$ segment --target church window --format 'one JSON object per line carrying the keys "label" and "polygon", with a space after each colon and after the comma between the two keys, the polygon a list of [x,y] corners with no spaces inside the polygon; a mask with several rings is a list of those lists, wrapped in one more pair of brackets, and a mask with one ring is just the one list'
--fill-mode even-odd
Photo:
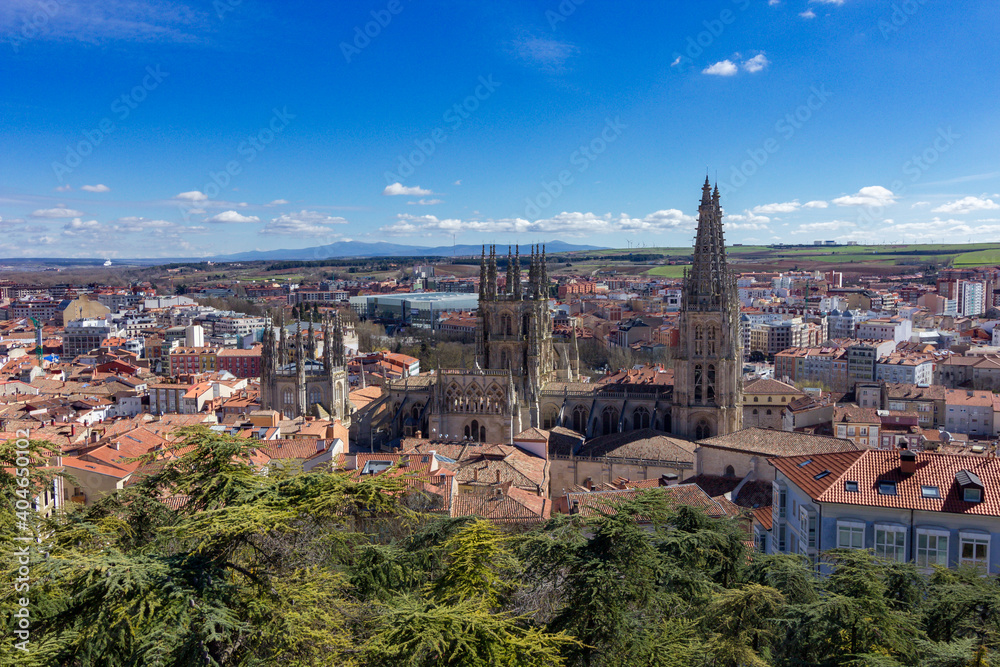
{"label": "church window", "polygon": [[506,350],[502,350],[500,356],[500,365],[501,369],[506,369],[508,366],[508,358]]}
{"label": "church window", "polygon": [[291,407],[294,403],[294,399],[293,392],[289,389],[285,389],[283,393],[283,402],[285,405]]}
{"label": "church window", "polygon": [[701,419],[698,423],[695,428],[695,439],[698,440],[705,439],[711,436],[711,431],[710,426],[706,419]]}
{"label": "church window", "polygon": [[694,331],[694,354],[700,356],[704,354],[704,327],[701,325],[696,325]]}
{"label": "church window", "polygon": [[479,442],[486,442],[486,431],[485,426],[481,426],[479,430]]}
{"label": "church window", "polygon": [[587,427],[588,415],[588,411],[583,405],[578,405],[573,409],[572,418],[572,429],[579,433],[585,434]]}
{"label": "church window", "polygon": [[618,409],[613,406],[606,406],[602,412],[602,433],[605,435],[618,432],[620,414]]}
{"label": "church window", "polygon": [[531,318],[530,314],[525,314],[522,318],[522,336],[528,336],[530,329],[530,322]]}
{"label": "church window", "polygon": [[708,327],[707,348],[707,354],[711,356],[715,355],[717,351],[718,328],[715,326]]}
{"label": "church window", "polygon": [[766,415],[769,416],[773,415],[772,414],[771,408],[766,410]]}
{"label": "church window", "polygon": [[707,368],[706,395],[706,399],[709,401],[715,401],[715,390],[716,370],[714,365],[709,365]]}
{"label": "church window", "polygon": [[735,470],[733,466],[732,465],[728,465],[725,469],[724,476],[727,477],[735,477]]}
{"label": "church window", "polygon": [[322,405],[323,399],[322,390],[316,387],[312,387],[309,391],[309,404],[310,406],[318,403]]}
{"label": "church window", "polygon": [[754,402],[759,402],[759,398],[758,396],[754,396]]}
{"label": "church window", "polygon": [[513,324],[511,315],[508,313],[504,313],[501,318],[501,330],[505,336],[509,336],[513,335]]}
{"label": "church window", "polygon": [[633,430],[648,428],[650,427],[650,412],[644,407],[638,407],[633,411],[632,426]]}
{"label": "church window", "polygon": [[553,428],[557,425],[558,411],[555,406],[548,406],[543,410],[542,428],[547,430]]}
{"label": "church window", "polygon": [[479,440],[480,429],[479,428],[479,424],[477,420],[473,420],[469,429],[471,431],[470,435],[472,440]]}
{"label": "church window", "polygon": [[758,415],[758,409],[756,408],[754,408],[752,412],[753,415]]}
{"label": "church window", "polygon": [[700,364],[694,365],[694,389],[693,393],[695,402],[698,403],[702,401],[703,393],[703,389],[702,385],[703,379],[703,368]]}

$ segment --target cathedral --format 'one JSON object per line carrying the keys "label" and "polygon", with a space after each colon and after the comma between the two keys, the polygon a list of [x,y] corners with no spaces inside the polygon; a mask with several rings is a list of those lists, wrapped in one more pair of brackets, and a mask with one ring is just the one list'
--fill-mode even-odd
{"label": "cathedral", "polygon": [[277,410],[285,419],[308,415],[331,419],[339,419],[346,426],[350,426],[349,387],[344,354],[342,323],[338,314],[333,320],[325,319],[323,323],[322,362],[316,360],[318,344],[312,322],[304,334],[300,322],[293,336],[287,336],[283,321],[279,324],[277,341],[272,326],[265,329],[262,348],[260,394],[260,408]]}
{"label": "cathedral", "polygon": [[390,382],[386,385],[393,435],[485,442],[508,442],[525,428],[567,427],[588,438],[619,432],[650,428],[693,440],[731,433],[742,428],[740,312],[735,280],[727,265],[718,187],[713,190],[707,178],[702,191],[692,266],[685,274],[679,323],[680,341],[674,363],[673,382],[582,382],[579,376],[579,357],[576,340],[554,342],[549,307],[549,287],[544,248],[532,247],[525,284],[519,249],[508,249],[503,279],[498,274],[496,246],[482,249],[475,368],[436,369],[431,373]]}

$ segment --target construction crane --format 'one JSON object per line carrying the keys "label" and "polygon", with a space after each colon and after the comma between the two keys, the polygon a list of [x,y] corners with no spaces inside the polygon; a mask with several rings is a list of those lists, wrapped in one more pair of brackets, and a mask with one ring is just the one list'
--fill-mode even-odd
{"label": "construction crane", "polygon": [[35,328],[35,343],[36,341],[35,354],[40,368],[43,364],[42,326],[36,318],[32,317],[30,319]]}

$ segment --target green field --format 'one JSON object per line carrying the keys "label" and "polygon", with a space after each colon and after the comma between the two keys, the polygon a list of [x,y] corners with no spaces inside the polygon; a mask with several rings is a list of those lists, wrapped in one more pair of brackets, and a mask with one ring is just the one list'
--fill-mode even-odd
{"label": "green field", "polygon": [[993,248],[963,253],[957,256],[953,262],[954,266],[959,267],[965,266],[970,267],[988,265],[1000,264],[1000,248]]}
{"label": "green field", "polygon": [[690,268],[690,265],[664,265],[655,267],[646,272],[648,275],[675,278],[683,277],[683,274],[686,269]]}

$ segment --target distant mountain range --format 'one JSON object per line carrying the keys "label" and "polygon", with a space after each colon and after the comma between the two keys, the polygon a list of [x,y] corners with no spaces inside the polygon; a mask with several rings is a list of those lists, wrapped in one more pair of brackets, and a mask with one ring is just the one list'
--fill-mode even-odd
{"label": "distant mountain range", "polygon": [[[482,251],[482,245],[463,245],[428,247],[396,244],[385,242],[367,243],[356,241],[346,241],[311,248],[245,252],[211,257],[202,259],[217,262],[229,262],[275,260],[296,260],[315,261],[340,258],[433,256],[449,257],[453,256],[458,257],[479,256]],[[547,253],[599,250],[599,246],[575,245],[556,240],[544,243]],[[498,246],[498,254],[506,254],[506,245]],[[522,245],[522,255],[531,251]]]}

